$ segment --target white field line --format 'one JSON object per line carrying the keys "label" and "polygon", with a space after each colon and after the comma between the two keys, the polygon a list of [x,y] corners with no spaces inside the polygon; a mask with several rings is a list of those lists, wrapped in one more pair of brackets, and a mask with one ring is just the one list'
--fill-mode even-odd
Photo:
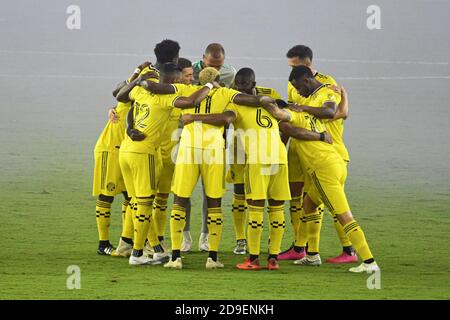
{"label": "white field line", "polygon": [[[40,55],[55,55],[78,56],[99,56],[122,57],[133,57],[154,58],[153,54],[122,53],[94,52],[85,52],[63,51],[49,51],[27,50],[0,50],[0,54],[17,54]],[[450,62],[422,61],[391,60],[375,60],[353,59],[341,59],[321,58],[317,58],[316,61],[338,63],[370,64],[396,64],[419,65],[450,65]],[[236,56],[227,56],[228,60],[274,61],[284,61],[287,59],[283,57],[252,57],[246,56],[242,57]],[[196,59],[200,58],[200,55],[183,55],[185,58]]]}

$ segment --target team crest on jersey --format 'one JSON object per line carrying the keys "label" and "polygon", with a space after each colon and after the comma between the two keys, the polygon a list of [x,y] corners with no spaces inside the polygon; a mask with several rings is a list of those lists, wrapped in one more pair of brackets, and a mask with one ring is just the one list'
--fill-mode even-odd
{"label": "team crest on jersey", "polygon": [[108,191],[112,192],[113,191],[116,189],[116,185],[114,183],[110,182],[111,183],[108,183],[106,187]]}

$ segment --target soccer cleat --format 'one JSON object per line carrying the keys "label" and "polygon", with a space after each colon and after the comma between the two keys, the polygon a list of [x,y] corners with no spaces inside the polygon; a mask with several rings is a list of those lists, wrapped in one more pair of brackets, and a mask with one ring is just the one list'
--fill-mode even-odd
{"label": "soccer cleat", "polygon": [[349,263],[353,263],[358,261],[358,258],[356,254],[350,255],[345,252],[342,252],[341,254],[335,257],[326,259],[327,264],[328,263],[339,264]]}
{"label": "soccer cleat", "polygon": [[143,253],[145,256],[149,256],[149,257],[153,255],[154,254],[154,250],[150,245],[148,241],[146,241],[143,251]]}
{"label": "soccer cleat", "polygon": [[147,256],[143,254],[142,256],[138,257],[131,255],[129,259],[129,264],[132,265],[146,265],[151,264],[151,260],[153,260]]}
{"label": "soccer cleat", "polygon": [[269,270],[277,270],[279,269],[279,265],[277,259],[273,258],[272,258],[267,261],[267,266],[265,267]]}
{"label": "soccer cleat", "polygon": [[374,272],[378,272],[381,270],[375,261],[369,264],[364,263],[364,262],[361,264],[359,266],[350,268],[349,271],[355,273],[360,273],[367,272],[369,273]]}
{"label": "soccer cleat", "polygon": [[237,240],[237,243],[235,249],[233,251],[234,254],[242,255],[246,254],[246,247],[247,243],[245,239],[240,239],[242,240]]}
{"label": "soccer cleat", "polygon": [[191,235],[189,231],[184,231],[183,234],[183,240],[181,248],[181,252],[190,252],[192,248],[192,239]]}
{"label": "soccer cleat", "polygon": [[243,270],[260,270],[261,268],[260,264],[259,263],[259,259],[256,259],[252,261],[251,262],[249,258],[246,258],[243,263],[239,264],[236,265],[237,268]]}
{"label": "soccer cleat", "polygon": [[212,258],[208,257],[207,260],[206,265],[206,269],[211,269],[224,268],[224,266],[219,260],[215,261]]}
{"label": "soccer cleat", "polygon": [[320,266],[321,264],[321,259],[319,254],[315,254],[317,255],[306,255],[304,258],[294,261],[294,264],[298,265],[307,266]]}
{"label": "soccer cleat", "polygon": [[306,254],[304,250],[299,253],[295,251],[293,247],[292,248],[279,254],[278,256],[278,260],[299,260],[305,257]]}
{"label": "soccer cleat", "polygon": [[111,254],[111,256],[118,257],[128,257],[131,255],[132,249],[132,245],[127,243],[121,239],[120,239],[118,244],[117,249],[113,250]]}
{"label": "soccer cleat", "polygon": [[174,261],[170,260],[165,264],[164,263],[164,268],[181,269],[182,269],[182,261],[180,257]]}
{"label": "soccer cleat", "polygon": [[208,233],[201,233],[201,235],[199,241],[199,251],[204,252],[208,252],[209,250]]}
{"label": "soccer cleat", "polygon": [[110,244],[109,244],[105,246],[99,246],[97,252],[100,255],[111,255],[115,248]]}
{"label": "soccer cleat", "polygon": [[171,259],[171,255],[169,253],[165,252],[156,252],[158,253],[154,253],[149,264],[155,265],[162,264],[167,262]]}

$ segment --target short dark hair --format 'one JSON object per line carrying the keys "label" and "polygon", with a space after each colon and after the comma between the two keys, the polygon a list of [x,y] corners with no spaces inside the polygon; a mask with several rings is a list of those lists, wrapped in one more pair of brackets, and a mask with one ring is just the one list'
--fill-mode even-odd
{"label": "short dark hair", "polygon": [[162,63],[173,62],[175,58],[177,58],[179,54],[180,47],[178,43],[178,42],[172,40],[166,39],[156,45],[154,49],[154,52],[156,56],[157,62]]}
{"label": "short dark hair", "polygon": [[218,43],[212,43],[208,45],[205,50],[205,56],[209,55],[210,54],[214,57],[219,53],[220,53],[225,56],[225,51],[222,45]]}
{"label": "short dark hair", "polygon": [[303,77],[310,78],[314,78],[314,76],[310,68],[305,66],[297,66],[292,68],[289,78],[289,82],[292,82],[293,80],[298,81],[302,79]]}
{"label": "short dark hair", "polygon": [[289,50],[286,55],[288,59],[289,58],[292,58],[297,57],[301,59],[308,58],[312,61],[313,57],[313,53],[311,49],[308,47],[304,45],[297,45],[289,49]]}
{"label": "short dark hair", "polygon": [[183,70],[184,68],[188,68],[192,67],[192,62],[189,60],[185,58],[179,58],[178,62],[178,66],[180,70]]}
{"label": "short dark hair", "polygon": [[167,75],[174,74],[172,73],[177,73],[181,72],[181,71],[177,64],[171,63],[173,62],[167,62],[169,63],[164,63],[161,69],[161,73]]}
{"label": "short dark hair", "polygon": [[254,82],[255,78],[255,73],[253,69],[247,67],[243,67],[245,68],[242,68],[236,73],[235,78],[238,77],[251,78]]}

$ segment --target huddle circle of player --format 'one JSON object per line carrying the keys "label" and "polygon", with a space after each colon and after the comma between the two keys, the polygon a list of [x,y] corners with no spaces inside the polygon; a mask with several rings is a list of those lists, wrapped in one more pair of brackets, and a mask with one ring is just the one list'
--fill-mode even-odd
{"label": "huddle circle of player", "polygon": [[[360,256],[362,263],[348,270],[355,273],[379,271],[362,229],[353,216],[344,190],[349,156],[343,140],[344,121],[348,116],[348,93],[330,76],[319,73],[312,65],[313,53],[306,45],[296,45],[287,52],[288,63],[292,68],[288,78],[288,102],[284,101],[276,90],[256,85],[255,71],[247,67],[238,70],[225,63],[225,50],[218,42],[208,45],[201,60],[194,63],[179,57],[180,44],[172,40],[164,40],[155,46],[156,63],[145,62],[137,67],[129,78],[119,84],[113,92],[118,104],[109,111],[109,119],[98,140],[94,150],[95,163],[92,194],[97,197],[96,218],[99,237],[98,254],[129,258],[129,265],[162,265],[166,268],[183,269],[182,254],[193,250],[193,242],[190,232],[191,196],[201,176],[203,198],[202,225],[198,250],[207,252],[206,269],[224,268],[218,256],[224,220],[221,201],[226,191],[226,182],[234,185],[232,213],[236,245],[232,253],[249,256],[235,266],[242,270],[279,270],[279,260],[291,260],[298,266],[318,266],[322,263],[319,253],[320,232],[325,208],[331,215],[343,250],[338,256],[327,259],[327,263],[357,263]],[[122,231],[117,249],[111,245],[109,235],[112,201],[121,192],[124,196],[122,207]],[[294,236],[292,246],[284,251],[280,249],[286,225],[284,207],[286,200],[290,205],[290,218]],[[260,263],[261,239],[264,226],[264,211],[267,206],[269,236],[267,264]],[[170,228],[171,250],[163,243],[167,217],[168,197],[171,192],[175,196],[170,211]]]}

